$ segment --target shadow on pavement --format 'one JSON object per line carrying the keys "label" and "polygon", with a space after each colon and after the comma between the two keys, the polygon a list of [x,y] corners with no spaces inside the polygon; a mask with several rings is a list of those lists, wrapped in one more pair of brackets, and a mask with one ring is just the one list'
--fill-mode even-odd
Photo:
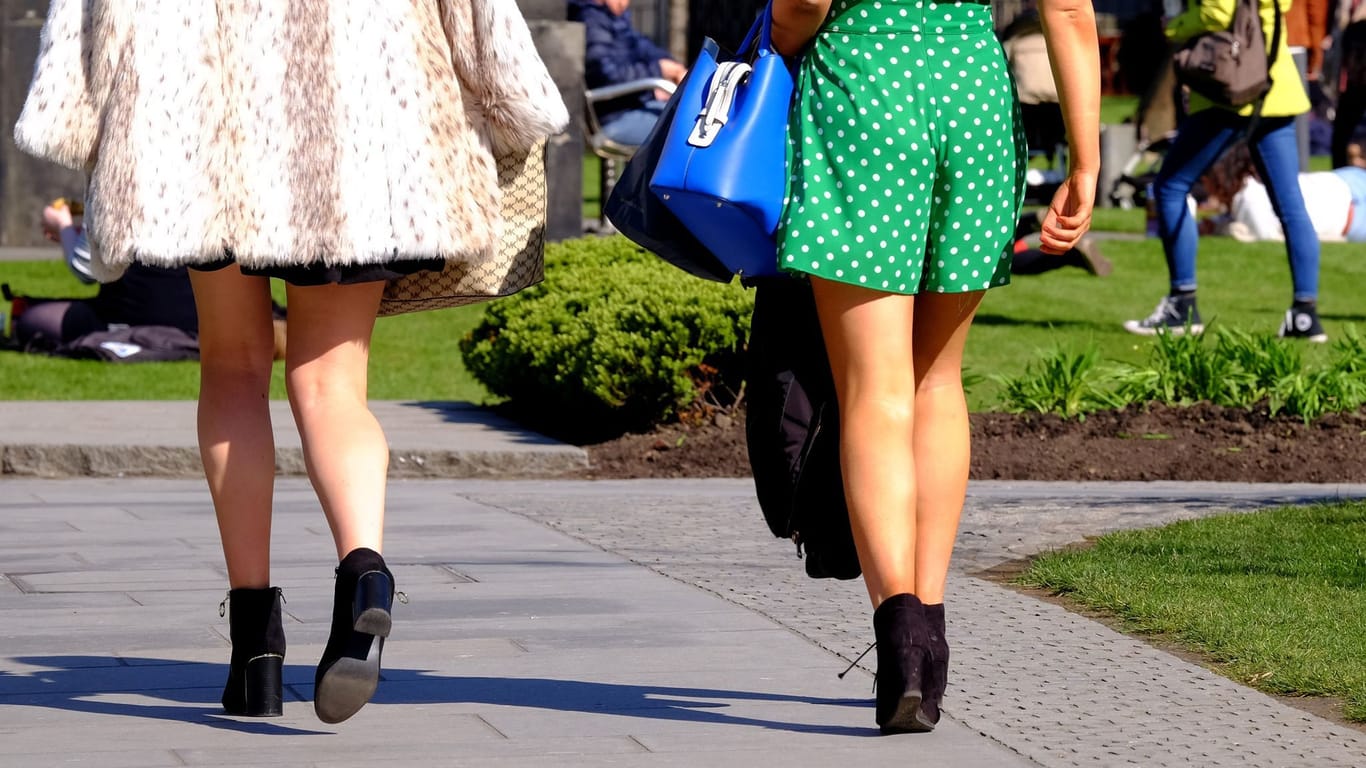
{"label": "shadow on pavement", "polygon": [[[372,704],[481,704],[678,721],[750,726],[783,731],[844,736],[876,736],[878,729],[780,721],[725,714],[730,702],[755,701],[866,708],[871,722],[872,701],[864,699],[834,699],[751,691],[605,683],[564,679],[443,676],[425,670],[386,669]],[[330,733],[275,725],[269,720],[225,716],[218,701],[227,665],[169,659],[90,656],[24,656],[5,661],[40,668],[24,674],[0,670],[0,704],[188,723],[263,735],[313,735]],[[284,674],[287,706],[307,706],[312,692],[313,666],[286,665]],[[112,698],[134,696],[167,703],[136,704]]]}

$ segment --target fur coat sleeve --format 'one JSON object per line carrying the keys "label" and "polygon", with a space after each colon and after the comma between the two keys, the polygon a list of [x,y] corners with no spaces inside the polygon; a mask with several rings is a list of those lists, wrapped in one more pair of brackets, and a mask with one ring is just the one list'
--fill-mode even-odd
{"label": "fur coat sleeve", "polygon": [[88,170],[93,165],[100,120],[115,64],[109,60],[109,52],[118,50],[117,31],[99,11],[99,0],[51,0],[47,21],[42,29],[35,73],[22,112],[15,129],[15,140],[18,147],[28,153],[77,170]]}
{"label": "fur coat sleeve", "polygon": [[453,55],[455,69],[472,100],[488,120],[496,151],[524,151],[540,140],[559,132],[568,124],[569,116],[557,88],[535,50],[529,30],[514,0],[440,0],[443,22]]}

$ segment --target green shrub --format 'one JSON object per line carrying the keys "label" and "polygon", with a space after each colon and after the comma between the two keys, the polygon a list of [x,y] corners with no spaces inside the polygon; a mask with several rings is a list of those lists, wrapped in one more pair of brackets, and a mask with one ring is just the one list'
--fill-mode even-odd
{"label": "green shrub", "polygon": [[741,355],[748,332],[754,297],[737,283],[725,285],[688,276],[621,237],[580,239],[548,246],[546,256],[546,279],[542,284],[490,305],[482,322],[460,343],[465,365],[494,394],[508,398],[519,412],[552,428],[587,439],[640,429],[669,420],[706,397],[724,398],[741,387]]}

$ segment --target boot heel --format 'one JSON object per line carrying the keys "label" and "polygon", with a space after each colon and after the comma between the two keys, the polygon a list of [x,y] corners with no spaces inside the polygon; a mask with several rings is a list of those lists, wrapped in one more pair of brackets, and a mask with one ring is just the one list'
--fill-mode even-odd
{"label": "boot heel", "polygon": [[928,632],[922,603],[915,595],[903,593],[885,599],[873,614],[878,664],[876,675],[876,721],[883,734],[930,731],[936,725],[921,713],[927,689],[924,671],[928,645]]}
{"label": "boot heel", "polygon": [[392,619],[391,613],[394,590],[392,579],[384,571],[369,571],[361,576],[358,581],[353,607],[354,623],[353,627],[356,631],[380,637],[386,637],[391,633]]}
{"label": "boot heel", "polygon": [[286,645],[282,621],[282,597],[279,588],[254,589],[241,588],[230,590],[227,598],[220,605],[220,616],[224,614],[226,606],[231,605],[229,620],[232,649],[227,680],[221,700],[225,713],[232,715],[258,717],[273,717],[282,715],[282,671]]}
{"label": "boot heel", "polygon": [[379,681],[383,646],[392,626],[391,607],[395,595],[393,578],[379,553],[367,548],[358,548],[347,555],[337,567],[331,632],[315,675],[314,707],[319,719],[328,724],[339,723],[353,716],[373,697]]}
{"label": "boot heel", "polygon": [[270,717],[281,716],[283,707],[282,684],[283,656],[271,654],[252,659],[247,663],[245,675],[245,708],[244,715],[255,717]]}

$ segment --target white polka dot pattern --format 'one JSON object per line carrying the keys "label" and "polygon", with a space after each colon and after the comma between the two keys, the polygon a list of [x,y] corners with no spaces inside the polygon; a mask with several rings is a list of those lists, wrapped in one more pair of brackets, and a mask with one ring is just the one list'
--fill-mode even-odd
{"label": "white polka dot pattern", "polygon": [[978,2],[935,2],[931,0],[835,0],[829,17],[803,64],[789,129],[789,194],[779,236],[780,263],[787,269],[897,294],[977,291],[1009,282],[1009,254],[1023,191],[1026,154],[1013,83],[994,32],[989,6]]}

